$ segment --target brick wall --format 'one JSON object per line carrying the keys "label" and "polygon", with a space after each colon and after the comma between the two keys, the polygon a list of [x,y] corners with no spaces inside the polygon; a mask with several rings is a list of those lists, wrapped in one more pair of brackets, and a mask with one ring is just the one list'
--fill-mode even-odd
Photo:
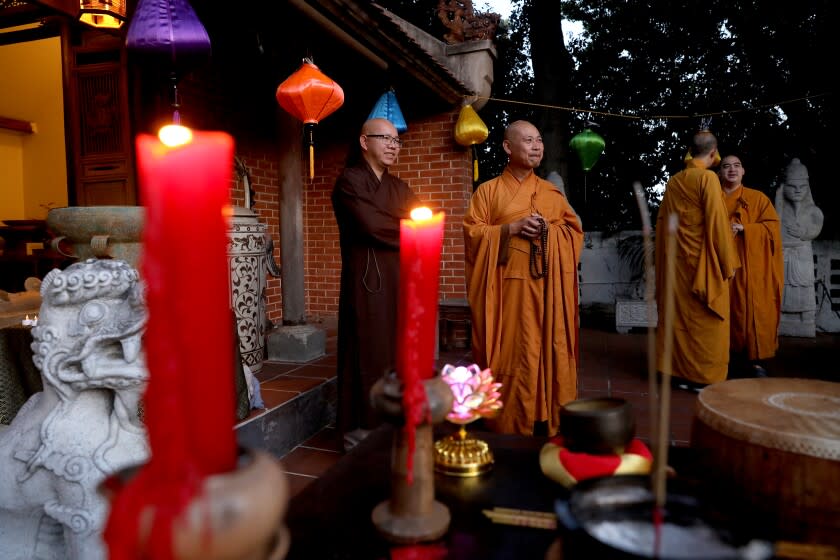
{"label": "brick wall", "polygon": [[[472,167],[470,150],[455,143],[453,133],[459,109],[448,113],[409,123],[409,130],[401,136],[405,143],[397,164],[391,168],[391,172],[404,179],[423,201],[427,201],[432,209],[447,212],[441,266],[440,299],[465,298],[463,247],[461,222],[472,191]],[[330,197],[335,180],[344,165],[348,147],[341,145],[329,147],[316,146],[314,179],[309,180],[305,162],[300,163],[304,178],[304,236],[306,313],[309,321],[336,318],[338,311],[340,268],[340,251],[337,226],[332,209]],[[237,155],[244,160],[251,172],[251,186],[255,192],[254,207],[275,243],[275,259],[281,264],[279,228],[279,181],[276,161],[276,146],[243,143],[237,138]],[[269,277],[266,312],[271,322],[278,323],[282,320],[282,299],[279,279]],[[237,182],[232,189],[234,204],[244,205],[244,190],[241,182]]]}

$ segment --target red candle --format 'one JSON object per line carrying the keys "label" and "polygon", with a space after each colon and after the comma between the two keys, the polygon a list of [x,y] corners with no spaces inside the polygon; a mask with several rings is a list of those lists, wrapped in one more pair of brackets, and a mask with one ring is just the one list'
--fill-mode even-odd
{"label": "red candle", "polygon": [[141,263],[149,316],[144,342],[149,378],[144,400],[144,419],[148,432],[151,457],[138,474],[115,496],[105,535],[112,560],[137,557],[137,524],[143,510],[155,512],[147,552],[149,558],[171,559],[171,528],[173,520],[199,491],[204,477],[234,469],[236,463],[234,363],[232,330],[228,287],[227,222],[230,211],[229,189],[233,163],[233,138],[221,132],[193,132],[191,141],[171,148],[152,135],[139,135],[136,142],[138,169],[142,198],[146,208]]}
{"label": "red candle", "polygon": [[412,210],[412,219],[400,220],[400,281],[398,307],[397,372],[403,383],[403,405],[405,412],[409,446],[407,472],[410,480],[412,474],[415,427],[424,421],[427,414],[426,399],[422,380],[431,378],[434,372],[435,327],[437,319],[440,261],[444,226],[444,212],[433,215],[426,207]]}

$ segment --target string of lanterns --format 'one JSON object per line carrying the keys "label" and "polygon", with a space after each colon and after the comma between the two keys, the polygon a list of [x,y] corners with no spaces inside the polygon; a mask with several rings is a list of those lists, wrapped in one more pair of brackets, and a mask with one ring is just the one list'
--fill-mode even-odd
{"label": "string of lanterns", "polygon": [[822,92],[816,94],[775,102],[737,109],[687,115],[645,115],[616,113],[573,107],[537,103],[493,97],[473,96],[469,99],[482,100],[513,104],[579,113],[584,113],[633,120],[657,120],[680,119],[693,119],[726,115],[756,111],[809,100],[830,95],[834,92]]}

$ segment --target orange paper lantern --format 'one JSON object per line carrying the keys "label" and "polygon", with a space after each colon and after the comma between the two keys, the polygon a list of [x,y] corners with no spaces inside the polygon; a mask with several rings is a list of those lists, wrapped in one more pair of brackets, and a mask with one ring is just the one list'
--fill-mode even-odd
{"label": "orange paper lantern", "polygon": [[344,92],[340,86],[321,72],[309,59],[304,59],[302,66],[277,87],[276,98],[282,108],[303,122],[309,146],[310,179],[314,177],[314,127],[324,118],[331,114],[343,105],[344,99]]}

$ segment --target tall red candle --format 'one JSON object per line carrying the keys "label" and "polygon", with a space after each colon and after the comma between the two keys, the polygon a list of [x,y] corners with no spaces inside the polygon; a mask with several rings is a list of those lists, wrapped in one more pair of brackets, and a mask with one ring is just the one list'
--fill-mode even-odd
{"label": "tall red candle", "polygon": [[141,196],[146,208],[141,263],[149,316],[144,344],[150,380],[144,398],[144,420],[148,430],[151,457],[133,480],[116,494],[105,535],[112,560],[137,557],[137,524],[143,510],[155,512],[147,555],[159,559],[171,558],[171,526],[177,516],[201,488],[202,480],[209,475],[230,471],[236,466],[234,359],[226,250],[229,209],[229,189],[233,163],[233,139],[227,134],[219,132],[194,132],[189,143],[169,148],[152,135],[139,135],[136,144]]}
{"label": "tall red candle", "polygon": [[405,412],[409,446],[407,472],[410,479],[413,469],[414,433],[416,426],[424,421],[427,414],[426,398],[422,380],[431,378],[434,372],[435,327],[437,319],[440,263],[444,223],[444,212],[434,215],[427,209],[416,209],[412,214],[412,219],[400,220],[400,283],[398,301],[397,372],[403,383],[403,405]]}

